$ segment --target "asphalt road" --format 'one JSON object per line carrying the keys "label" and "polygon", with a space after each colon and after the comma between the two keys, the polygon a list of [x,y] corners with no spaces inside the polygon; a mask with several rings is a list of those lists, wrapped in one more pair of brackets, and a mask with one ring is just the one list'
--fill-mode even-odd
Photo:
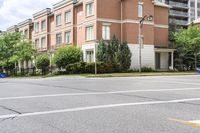
{"label": "asphalt road", "polygon": [[72,77],[58,77],[42,79],[6,79],[0,80],[0,133],[200,133],[200,76],[196,75],[194,76],[169,76],[122,78],[94,78]]}

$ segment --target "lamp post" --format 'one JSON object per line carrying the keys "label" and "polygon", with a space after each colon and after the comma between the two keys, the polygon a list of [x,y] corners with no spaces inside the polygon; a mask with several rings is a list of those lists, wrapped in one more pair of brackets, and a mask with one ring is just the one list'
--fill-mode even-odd
{"label": "lamp post", "polygon": [[52,56],[54,52],[54,50],[55,50],[53,46],[52,45],[48,52],[50,56],[50,63],[51,75],[52,73]]}
{"label": "lamp post", "polygon": [[95,51],[94,49],[95,56],[94,54],[95,58],[95,75],[97,75],[97,44],[95,42]]}
{"label": "lamp post", "polygon": [[139,38],[138,36],[139,40],[138,38],[139,44],[139,72],[141,72],[142,64],[142,57],[141,52],[142,48],[141,33],[143,26],[145,20],[149,21],[153,21],[153,16],[151,15],[145,15],[144,17],[139,20]]}

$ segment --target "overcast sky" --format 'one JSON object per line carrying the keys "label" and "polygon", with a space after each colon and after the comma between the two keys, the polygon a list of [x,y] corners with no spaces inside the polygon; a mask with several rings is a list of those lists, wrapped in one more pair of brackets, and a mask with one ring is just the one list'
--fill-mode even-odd
{"label": "overcast sky", "polygon": [[0,30],[5,30],[9,27],[29,18],[32,18],[32,14],[41,10],[45,8],[52,7],[52,5],[62,0],[0,0]]}

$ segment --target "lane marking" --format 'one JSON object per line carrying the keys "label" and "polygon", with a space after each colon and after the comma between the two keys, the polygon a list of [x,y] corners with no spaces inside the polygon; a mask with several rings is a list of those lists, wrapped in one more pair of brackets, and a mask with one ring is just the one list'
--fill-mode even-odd
{"label": "lane marking", "polygon": [[109,108],[126,107],[131,106],[148,105],[163,104],[176,103],[192,101],[200,101],[200,98],[192,98],[190,99],[182,99],[166,101],[156,101],[146,102],[130,103],[113,104],[104,105],[92,106],[81,107],[65,109],[57,110],[48,111],[38,112],[26,113],[20,114],[16,114],[2,115],[1,114],[0,119],[6,119],[20,117],[37,116],[41,115],[54,114],[62,113],[73,112],[83,111],[99,109],[105,109]]}
{"label": "lane marking", "polygon": [[70,93],[58,94],[42,95],[25,96],[13,97],[8,97],[0,98],[0,101],[5,100],[9,100],[24,99],[42,98],[52,97],[56,97],[71,96],[77,96],[92,95],[101,95],[116,94],[134,93],[139,92],[160,92],[175,91],[180,91],[195,90],[200,90],[200,88],[179,88],[175,89],[157,89],[141,90],[135,90],[119,91],[115,91],[101,92],[97,92],[81,93]]}
{"label": "lane marking", "polygon": [[188,121],[176,119],[169,118],[170,122],[171,121],[177,122],[182,124],[191,126],[196,127],[200,127],[200,120]]}

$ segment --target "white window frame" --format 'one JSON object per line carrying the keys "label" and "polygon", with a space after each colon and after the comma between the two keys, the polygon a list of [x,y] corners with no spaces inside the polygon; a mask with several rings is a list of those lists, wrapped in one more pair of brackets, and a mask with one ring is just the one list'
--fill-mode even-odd
{"label": "white window frame", "polygon": [[94,15],[94,2],[92,1],[93,2],[88,2],[86,5],[86,17],[88,17]]}
{"label": "white window frame", "polygon": [[36,33],[40,32],[39,31],[39,22],[35,22],[34,27],[35,34]]}
{"label": "white window frame", "polygon": [[94,49],[89,49],[85,51],[86,57],[86,62],[88,63],[90,63],[94,62]]}
{"label": "white window frame", "polygon": [[70,23],[72,18],[71,17],[71,10],[69,10],[65,12],[65,23]]}
{"label": "white window frame", "polygon": [[[62,43],[62,33],[60,32],[61,33],[56,33],[56,46],[60,46]],[[60,35],[60,42],[58,42],[58,37],[57,39],[58,35]]]}
{"label": "white window frame", "polygon": [[[71,30],[65,32],[65,42],[66,44],[70,44],[71,43]],[[67,37],[67,34],[70,35]],[[69,38],[68,38],[69,37]]]}
{"label": "white window frame", "polygon": [[[60,26],[62,23],[62,14],[57,14],[56,17],[56,26]],[[60,19],[57,18],[60,16]],[[59,19],[60,21],[61,22],[58,21]]]}
{"label": "white window frame", "polygon": [[92,25],[88,26],[86,28],[86,41],[90,41],[94,40],[94,26]]}
{"label": "white window frame", "polygon": [[[29,35],[28,30],[29,29],[25,29],[24,32],[25,39],[26,37],[27,39]],[[27,33],[26,34],[26,32],[27,32]]]}
{"label": "white window frame", "polygon": [[[45,31],[46,29],[46,20],[42,20],[41,23],[41,31]],[[44,24],[44,25],[43,26],[43,24]]]}
{"label": "white window frame", "polygon": [[[41,49],[46,49],[46,37],[45,36],[41,38]],[[43,41],[44,38],[44,43]]]}
{"label": "white window frame", "polygon": [[144,7],[143,8],[143,3],[139,3],[138,6],[138,17],[143,17]]}
{"label": "white window frame", "polygon": [[111,26],[109,25],[102,25],[102,39],[105,40],[110,40],[110,33],[111,29],[110,31]]}
{"label": "white window frame", "polygon": [[38,49],[39,47],[39,38],[36,38],[35,41],[35,48]]}

